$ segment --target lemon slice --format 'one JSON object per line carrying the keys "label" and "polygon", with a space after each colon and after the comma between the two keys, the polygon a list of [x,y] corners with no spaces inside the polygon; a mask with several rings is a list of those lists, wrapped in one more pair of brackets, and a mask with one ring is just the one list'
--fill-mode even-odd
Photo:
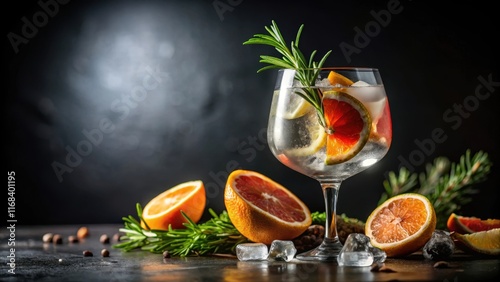
{"label": "lemon slice", "polygon": [[326,141],[327,135],[324,128],[320,123],[318,119],[317,114],[311,114],[311,117],[306,127],[308,131],[308,134],[310,141],[308,145],[290,150],[289,153],[290,155],[303,157],[304,156],[311,156],[317,152],[326,145]]}
{"label": "lemon slice", "polygon": [[278,111],[280,114],[281,112],[280,117],[286,119],[290,119],[288,120],[299,118],[303,116],[313,110],[314,110],[314,107],[308,102],[300,96],[298,94],[288,93],[287,94],[289,98],[284,107],[286,107],[284,111]]}

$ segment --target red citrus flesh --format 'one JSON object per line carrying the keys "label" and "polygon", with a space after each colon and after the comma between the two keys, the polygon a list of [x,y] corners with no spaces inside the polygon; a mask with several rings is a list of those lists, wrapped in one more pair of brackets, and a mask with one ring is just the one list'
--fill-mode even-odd
{"label": "red citrus flesh", "polygon": [[271,183],[261,178],[254,176],[241,175],[239,178],[235,179],[236,184],[235,189],[245,199],[261,209],[279,218],[284,221],[291,222],[301,222],[306,220],[306,215],[304,212],[303,208],[298,202],[282,189],[277,187]]}
{"label": "red citrus flesh", "polygon": [[447,222],[447,228],[451,231],[456,232],[462,234],[468,234],[478,232],[485,231],[497,228],[500,228],[500,219],[483,219],[475,217],[466,217],[462,216],[452,213],[449,218]]}
{"label": "red citrus flesh", "polygon": [[343,162],[348,160],[357,154],[361,150],[368,139],[371,125],[371,119],[365,107],[358,100],[347,94],[340,92],[334,92],[326,96],[323,100],[324,113],[327,127],[327,164],[334,164]]}

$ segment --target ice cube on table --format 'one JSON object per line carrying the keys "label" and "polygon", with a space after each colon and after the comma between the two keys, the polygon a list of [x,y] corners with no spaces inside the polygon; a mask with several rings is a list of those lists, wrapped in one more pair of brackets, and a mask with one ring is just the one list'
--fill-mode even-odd
{"label": "ice cube on table", "polygon": [[237,258],[241,261],[262,260],[266,260],[268,256],[268,246],[262,243],[241,243],[236,246],[236,252]]}
{"label": "ice cube on table", "polygon": [[340,252],[338,258],[337,256],[337,261],[340,266],[369,266],[375,262],[381,263],[385,261],[386,255],[384,251],[371,245],[369,237],[361,233],[351,233],[346,240],[343,247]]}
{"label": "ice cube on table", "polygon": [[374,260],[374,262],[379,263],[383,263],[387,257],[386,252],[380,249],[381,248],[374,247],[370,247],[369,249],[373,256]]}
{"label": "ice cube on table", "polygon": [[269,251],[268,258],[268,260],[287,261],[285,262],[291,261],[294,257],[297,251],[292,241],[286,240],[274,240],[271,244]]}
{"label": "ice cube on table", "polygon": [[352,252],[345,251],[340,253],[337,259],[338,261],[339,266],[356,266],[360,267],[369,266],[373,264],[374,260],[373,254],[370,252],[366,251],[362,251]]}
{"label": "ice cube on table", "polygon": [[449,258],[454,252],[455,248],[455,244],[449,233],[443,230],[435,230],[432,235],[430,239],[423,248],[423,255],[426,259],[437,260],[443,260]]}

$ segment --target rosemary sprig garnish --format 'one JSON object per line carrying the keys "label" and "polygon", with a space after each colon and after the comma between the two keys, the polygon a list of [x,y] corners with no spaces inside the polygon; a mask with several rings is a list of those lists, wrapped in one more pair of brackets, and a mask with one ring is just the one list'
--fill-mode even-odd
{"label": "rosemary sprig garnish", "polygon": [[407,192],[413,192],[421,194],[427,197],[433,205],[436,212],[438,228],[445,228],[447,220],[451,213],[456,212],[464,205],[471,201],[471,195],[480,192],[474,185],[486,180],[492,164],[487,153],[480,151],[472,155],[469,149],[460,158],[458,163],[451,162],[447,157],[439,157],[435,158],[433,163],[428,163],[425,168],[425,172],[417,173],[411,173],[406,167],[401,167],[398,176],[395,172],[390,172],[387,179],[383,183],[385,190],[379,201],[380,204],[390,197]]}
{"label": "rosemary sprig garnish", "polygon": [[305,87],[303,92],[295,92],[311,104],[316,109],[321,122],[323,126],[325,125],[322,102],[322,93],[320,89],[309,87],[314,85],[319,73],[319,68],[321,68],[330,54],[331,50],[324,55],[318,63],[313,59],[318,51],[314,50],[307,59],[299,48],[299,43],[304,25],[301,25],[297,33],[295,40],[291,42],[289,47],[282,35],[275,21],[272,21],[272,25],[264,27],[269,34],[256,34],[251,38],[243,43],[244,45],[255,44],[269,45],[275,48],[282,56],[281,58],[264,55],[260,55],[260,63],[269,64],[256,72],[259,72],[270,69],[281,68],[296,69],[295,78]]}
{"label": "rosemary sprig garnish", "polygon": [[181,212],[188,222],[184,224],[186,229],[151,230],[145,229],[139,224],[142,220],[142,207],[137,202],[136,207],[139,220],[135,219],[133,216],[123,217],[124,227],[119,230],[126,234],[121,238],[122,242],[112,247],[127,251],[131,251],[135,249],[139,249],[149,251],[155,253],[160,253],[167,251],[174,256],[206,255],[211,254],[234,254],[236,246],[241,243],[248,242],[247,238],[240,234],[231,222],[226,211],[224,211],[218,216],[212,209],[209,209],[212,218],[204,223],[198,224],[194,223],[185,213]]}

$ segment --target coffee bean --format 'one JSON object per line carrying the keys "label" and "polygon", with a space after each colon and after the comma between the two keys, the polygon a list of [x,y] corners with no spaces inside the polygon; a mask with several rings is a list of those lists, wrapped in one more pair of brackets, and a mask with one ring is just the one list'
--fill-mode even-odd
{"label": "coffee bean", "polygon": [[104,257],[109,257],[110,253],[107,249],[102,249],[101,251],[101,255]]}
{"label": "coffee bean", "polygon": [[72,235],[71,235],[69,236],[68,237],[68,242],[71,243],[78,243],[79,241],[79,240],[76,236]]}
{"label": "coffee bean", "polygon": [[63,242],[63,240],[60,234],[55,234],[52,239],[52,242],[55,244],[62,244]]}
{"label": "coffee bean", "polygon": [[88,250],[84,250],[86,251],[83,251],[83,256],[86,257],[92,257],[93,255],[94,254],[90,251]]}
{"label": "coffee bean", "polygon": [[103,244],[108,244],[110,243],[110,239],[107,234],[102,234],[100,237],[100,242]]}
{"label": "coffee bean", "polygon": [[43,235],[42,240],[45,243],[50,243],[54,240],[53,239],[54,234],[52,233],[47,233]]}

